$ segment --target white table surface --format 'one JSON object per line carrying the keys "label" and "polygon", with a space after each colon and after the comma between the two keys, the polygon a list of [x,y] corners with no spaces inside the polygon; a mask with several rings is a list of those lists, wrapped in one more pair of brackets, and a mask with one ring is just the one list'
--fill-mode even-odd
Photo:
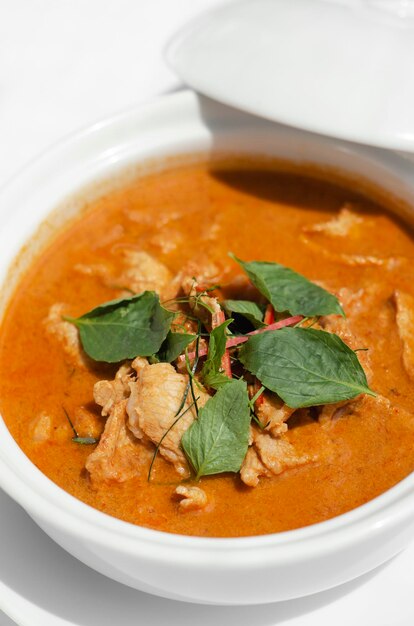
{"label": "white table surface", "polygon": [[[179,25],[206,8],[218,4],[218,0],[0,0],[0,184],[38,153],[63,136],[96,120],[149,99],[153,96],[180,87],[179,83],[162,61],[162,50],[167,40]],[[7,588],[8,603],[12,594],[20,595],[30,589],[27,600],[38,602],[40,607],[51,606],[46,589],[37,581],[37,572],[47,570],[60,579],[60,589],[67,589],[67,594],[77,593],[80,601],[85,603],[83,612],[73,604],[73,615],[59,614],[59,597],[54,602],[57,623],[79,623],[92,626],[96,610],[96,626],[137,624],[181,626],[196,624],[203,626],[233,623],[238,626],[307,625],[406,626],[414,624],[414,610],[411,601],[414,576],[414,547],[408,550],[377,571],[340,588],[302,600],[260,607],[230,608],[200,607],[159,599],[122,587],[89,570],[66,554],[39,530],[25,513],[0,491],[0,607]],[[111,611],[111,593],[124,603],[125,609],[121,622]],[[42,614],[35,612],[31,626],[43,626]],[[0,612],[0,626],[12,626],[12,621]],[[86,596],[82,584],[88,585]]]}

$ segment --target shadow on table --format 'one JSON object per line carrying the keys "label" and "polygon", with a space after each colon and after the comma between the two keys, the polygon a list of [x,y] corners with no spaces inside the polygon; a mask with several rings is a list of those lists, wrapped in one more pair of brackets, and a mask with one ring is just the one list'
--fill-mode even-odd
{"label": "shadow on table", "polygon": [[[232,623],[242,626],[270,626],[294,619],[332,603],[369,581],[376,573],[371,573],[340,587],[309,597],[267,605],[236,607],[222,607],[195,605],[163,599],[134,590],[113,581],[97,573],[70,556],[41,531],[25,512],[0,490],[0,536],[2,541],[0,565],[0,582],[28,602],[48,612],[57,619],[65,620],[78,626],[94,626],[99,622],[99,626],[131,626],[137,624],[180,626],[192,626],[196,622],[198,626],[223,626]],[[7,610],[7,598],[4,605]]]}

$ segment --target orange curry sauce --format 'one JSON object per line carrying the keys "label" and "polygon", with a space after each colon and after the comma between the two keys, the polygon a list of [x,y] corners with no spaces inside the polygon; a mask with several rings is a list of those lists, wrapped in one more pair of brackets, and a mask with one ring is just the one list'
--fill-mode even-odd
{"label": "orange curry sauce", "polygon": [[[91,506],[132,523],[174,533],[207,536],[243,536],[283,531],[326,520],[366,502],[401,480],[414,469],[414,417],[414,398],[410,381],[402,363],[402,343],[398,333],[392,296],[396,288],[414,296],[414,242],[408,231],[382,207],[348,189],[302,175],[278,172],[253,161],[248,167],[235,163],[185,165],[141,177],[93,202],[78,220],[59,233],[23,276],[5,314],[0,337],[0,410],[14,438],[35,465],[59,486]],[[207,258],[222,268],[227,282],[242,272],[227,255],[229,250],[245,260],[273,260],[288,266],[334,290],[345,286],[355,291],[371,289],[370,306],[362,307],[354,324],[364,348],[369,347],[373,373],[371,387],[403,409],[403,413],[346,414],[323,425],[312,419],[304,425],[289,424],[291,439],[300,451],[315,456],[315,461],[270,478],[261,478],[257,488],[244,487],[238,475],[223,475],[200,479],[210,503],[205,511],[182,511],[172,494],[180,479],[174,468],[158,455],[150,484],[146,481],[150,457],[144,456],[141,476],[120,484],[93,484],[83,466],[93,447],[75,444],[63,408],[73,417],[80,405],[100,414],[93,402],[93,386],[96,380],[112,377],[117,368],[104,366],[86,372],[71,365],[58,341],[45,333],[44,322],[51,304],[64,302],[75,317],[103,302],[119,296],[119,285],[106,286],[95,276],[88,276],[76,270],[77,264],[110,264],[116,272],[120,247],[127,245],[151,253],[175,273],[190,259]],[[320,233],[310,238],[303,235],[307,227],[330,219],[346,202],[364,219],[354,237],[336,237]],[[33,422],[43,411],[53,418],[53,434],[47,442],[33,442]],[[382,259],[401,257],[402,265],[350,264],[345,260],[353,255],[369,255]],[[329,441],[329,451],[319,450]]]}

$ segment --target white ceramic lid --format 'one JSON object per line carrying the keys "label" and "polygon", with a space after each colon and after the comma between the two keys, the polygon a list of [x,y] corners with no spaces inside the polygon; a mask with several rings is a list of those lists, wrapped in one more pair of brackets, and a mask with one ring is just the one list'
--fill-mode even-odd
{"label": "white ceramic lid", "polygon": [[189,24],[176,35],[167,48],[167,61],[184,81],[198,91],[222,102],[275,121],[312,131],[376,146],[414,152],[414,0],[251,0],[224,4]]}

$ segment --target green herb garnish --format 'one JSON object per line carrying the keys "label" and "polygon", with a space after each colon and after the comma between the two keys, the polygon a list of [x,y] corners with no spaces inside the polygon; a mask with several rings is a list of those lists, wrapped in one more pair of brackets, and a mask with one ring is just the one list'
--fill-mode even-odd
{"label": "green herb garnish", "polygon": [[292,315],[302,315],[306,317],[310,317],[334,314],[345,316],[344,312],[337,298],[322,288],[313,283],[303,276],[284,266],[276,263],[256,261],[245,262],[230,254],[233,259],[242,267],[258,290],[262,293],[278,312],[288,312]]}
{"label": "green herb garnish", "polygon": [[262,385],[253,396],[249,401],[249,405],[252,411],[253,411],[256,401],[258,400],[265,390],[265,387]]}
{"label": "green herb garnish", "polygon": [[181,402],[174,416],[175,417],[180,413],[184,406],[186,402],[191,385],[192,378],[193,378],[197,369],[199,358],[199,348],[200,336],[201,322],[198,322],[198,331],[196,342],[195,356],[193,366],[189,369],[188,362],[188,350],[185,351],[186,365],[189,370],[189,378],[187,384],[185,388]]}
{"label": "green herb garnish", "polygon": [[207,358],[202,367],[201,374],[204,384],[211,388],[217,389],[223,385],[228,383],[232,380],[226,374],[222,372],[222,359],[226,349],[226,342],[228,338],[226,331],[228,326],[233,322],[233,319],[229,319],[218,326],[211,331],[209,341]]}
{"label": "green herb garnish", "polygon": [[239,352],[239,358],[247,370],[255,375],[266,388],[278,394],[289,407],[298,408],[333,403],[352,398],[362,393],[377,395],[369,388],[364,371],[354,351],[350,348],[336,335],[320,330],[297,328],[285,328],[275,331],[271,331],[252,336]]}
{"label": "green herb garnish", "polygon": [[74,435],[71,439],[72,442],[77,443],[83,445],[90,445],[95,444],[99,442],[99,438],[90,437],[90,436],[83,437],[79,436],[77,430],[76,430],[72,421],[65,407],[62,407],[68,422],[74,434]]}
{"label": "green herb garnish", "polygon": [[104,303],[78,318],[64,318],[78,327],[83,348],[93,360],[113,363],[139,356],[150,356],[158,352],[166,337],[175,314],[161,306],[158,295],[152,291],[146,291],[141,294],[127,298],[119,299]]}
{"label": "green herb garnish", "polygon": [[185,333],[169,331],[157,355],[157,360],[163,362],[168,362],[170,363],[176,359],[180,354],[182,354],[187,346],[196,339],[196,335]]}
{"label": "green herb garnish", "polygon": [[260,305],[255,302],[244,300],[225,300],[223,305],[227,312],[239,314],[245,318],[256,328],[260,328],[265,326],[263,320],[264,310]]}
{"label": "green herb garnish", "polygon": [[246,383],[242,380],[232,380],[226,385],[220,388],[214,396],[200,409],[198,419],[187,429],[182,438],[182,446],[187,457],[195,471],[197,481],[201,476],[227,472],[238,472],[241,466],[247,451],[248,445],[250,421],[250,409]]}

